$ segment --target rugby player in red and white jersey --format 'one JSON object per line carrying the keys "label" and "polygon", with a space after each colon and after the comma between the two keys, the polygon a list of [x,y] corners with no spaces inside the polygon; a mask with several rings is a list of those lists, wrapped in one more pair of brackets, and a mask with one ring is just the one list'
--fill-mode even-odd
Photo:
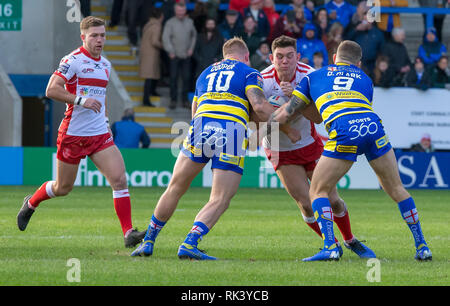
{"label": "rugby player in red and white jersey", "polygon": [[[296,202],[301,211],[304,221],[322,238],[321,232],[313,212],[309,195],[309,183],[314,169],[323,151],[323,144],[315,129],[314,123],[303,116],[299,116],[289,123],[291,129],[300,131],[301,139],[293,143],[280,126],[279,144],[273,144],[273,149],[267,136],[263,138],[263,145],[267,156],[287,191]],[[272,64],[261,72],[264,82],[263,90],[267,99],[272,95],[285,97],[286,103],[292,95],[294,89],[304,76],[313,71],[313,68],[299,61],[301,55],[297,52],[295,39],[285,36],[280,36],[273,41],[271,58]],[[347,208],[343,200],[339,197],[335,186],[330,196],[331,207],[333,211],[334,219],[343,237],[345,246],[359,255],[358,248],[361,244],[352,233]],[[322,121],[318,113],[308,111],[308,117],[318,123]]]}
{"label": "rugby player in red and white jersey", "polygon": [[122,228],[126,247],[132,247],[141,241],[145,234],[132,228],[131,208],[124,163],[121,153],[115,145],[109,128],[106,107],[106,90],[111,69],[111,63],[101,55],[106,38],[105,23],[103,19],[90,16],[83,19],[80,24],[81,37],[83,45],[62,59],[58,68],[50,78],[46,92],[47,97],[67,104],[65,115],[58,130],[57,147],[57,171],[56,180],[46,182],[32,195],[26,196],[21,209],[17,217],[18,226],[20,230],[24,231],[32,215],[40,203],[51,198],[66,195],[72,190],[76,178],[80,160],[88,156],[108,181],[113,190],[113,199],[115,210]]}

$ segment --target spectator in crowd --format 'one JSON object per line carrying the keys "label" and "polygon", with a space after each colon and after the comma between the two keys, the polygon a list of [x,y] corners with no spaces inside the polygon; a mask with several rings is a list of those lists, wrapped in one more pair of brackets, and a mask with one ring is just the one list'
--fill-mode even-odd
{"label": "spectator in crowd", "polygon": [[200,75],[202,71],[212,64],[220,60],[222,56],[222,48],[224,40],[217,28],[215,19],[209,18],[205,21],[205,25],[198,36],[197,41],[195,48],[194,54],[194,58],[196,62],[196,67],[195,80]]}
{"label": "spectator in crowd", "polygon": [[411,146],[410,151],[417,152],[423,152],[430,153],[435,151],[433,146],[432,146],[430,134],[426,133],[422,136],[422,137],[419,143],[414,144]]}
{"label": "spectator in crowd", "polygon": [[139,57],[140,69],[139,74],[141,78],[145,79],[144,87],[143,102],[143,106],[153,106],[150,100],[150,96],[159,96],[156,92],[156,86],[158,81],[161,77],[160,52],[163,46],[161,39],[163,15],[161,10],[157,8],[153,8],[150,12],[150,18],[143,31],[143,35],[141,40]]}
{"label": "spectator in crowd", "polygon": [[129,108],[125,110],[121,121],[117,121],[111,126],[111,130],[113,135],[114,142],[118,148],[139,148],[140,143],[142,144],[142,148],[148,148],[151,143],[151,141],[144,127],[140,124],[134,121],[134,112],[132,108]]}
{"label": "spectator in crowd", "polygon": [[343,40],[344,27],[338,22],[334,22],[331,26],[327,35],[326,44],[327,51],[328,55],[328,63],[333,63],[333,57],[336,53],[339,45]]}
{"label": "spectator in crowd", "polygon": [[257,25],[257,29],[256,32],[265,40],[269,36],[271,28],[270,23],[267,16],[264,12],[263,7],[263,0],[251,0],[250,5],[246,8],[244,9],[243,14],[244,18],[251,16],[255,20]]}
{"label": "spectator in crowd", "polygon": [[271,42],[279,36],[284,35],[297,39],[301,37],[304,25],[306,24],[306,20],[304,19],[303,10],[301,9],[296,10],[298,11],[290,10],[284,15],[279,18],[275,25],[272,35],[269,40]]}
{"label": "spectator in crowd", "polygon": [[280,16],[277,12],[276,13],[274,0],[264,0],[263,5],[263,9],[268,19],[270,26],[270,32],[268,37],[272,37],[274,28],[277,21],[280,17]]}
{"label": "spectator in crowd", "polygon": [[91,0],[79,0],[80,4],[80,10],[83,17],[86,17],[91,15]]}
{"label": "spectator in crowd", "polygon": [[[380,22],[376,24],[380,30],[384,33],[386,41],[387,40],[391,39],[391,32],[393,28],[397,27],[401,27],[400,14],[380,14]],[[408,7],[408,0],[380,0],[381,7]]]}
{"label": "spectator in crowd", "polygon": [[403,79],[410,70],[411,68],[411,63],[409,55],[406,47],[404,44],[405,37],[405,32],[403,28],[397,28],[397,27],[392,30],[392,40],[388,41],[382,49],[382,53],[389,58],[389,66],[393,69],[395,74],[398,79]]}
{"label": "spectator in crowd", "polygon": [[[421,7],[442,8],[449,8],[450,6],[450,1],[448,0],[419,0],[419,3]],[[436,14],[434,15],[433,16],[433,22],[434,26],[433,26],[436,30],[436,35],[438,40],[442,42],[442,30],[446,14]],[[424,27],[426,30],[426,14],[423,14]]]}
{"label": "spectator in crowd", "polygon": [[326,8],[322,8],[317,11],[317,13],[314,19],[314,23],[316,26],[318,30],[318,38],[319,38],[323,41],[325,45],[327,45],[328,33],[330,29],[331,26],[328,19],[328,14]]}
{"label": "spectator in crowd", "polygon": [[169,105],[169,109],[175,109],[177,104],[178,84],[178,76],[181,75],[182,79],[182,95],[183,107],[190,108],[190,104],[188,101],[188,93],[190,88],[191,74],[191,58],[193,54],[197,38],[197,34],[192,20],[186,14],[186,5],[182,3],[176,3],[174,8],[175,16],[169,19],[164,26],[162,38],[164,50],[168,53],[170,66],[169,70],[170,78],[170,95],[171,101]]}
{"label": "spectator in crowd", "polygon": [[430,67],[438,61],[441,56],[446,54],[447,49],[442,43],[438,41],[436,34],[436,30],[433,28],[429,28],[426,32],[423,41],[422,45],[419,46],[418,53],[423,60],[426,66]]}
{"label": "spectator in crowd", "polygon": [[190,12],[189,17],[193,20],[197,33],[201,32],[205,25],[206,20],[208,17],[208,11],[206,2],[200,1],[196,1],[195,4],[194,9]]}
{"label": "spectator in crowd", "polygon": [[229,10],[233,10],[237,11],[242,14],[243,14],[245,8],[247,8],[250,4],[250,0],[230,0],[229,3]]}
{"label": "spectator in crowd", "polygon": [[346,30],[347,32],[351,32],[352,31],[361,23],[365,20],[367,21],[367,12],[369,11],[369,7],[367,5],[367,1],[360,1],[356,7],[356,11],[353,14],[349,24]]}
{"label": "spectator in crowd", "polygon": [[346,30],[349,31],[353,30],[361,23],[365,20],[366,20],[366,15],[369,10],[369,8],[366,1],[360,1],[356,7],[356,11],[355,12],[352,16],[350,20],[350,22]]}
{"label": "spectator in crowd", "polygon": [[364,0],[347,0],[348,3],[356,7],[357,6],[362,2],[367,2]]}
{"label": "spectator in crowd", "polygon": [[250,58],[251,67],[259,71],[263,70],[272,64],[269,57],[270,53],[270,47],[267,41],[264,41],[260,43],[259,47],[256,51]]}
{"label": "spectator in crowd", "polygon": [[425,69],[425,65],[423,61],[420,57],[416,57],[413,68],[407,73],[404,84],[406,87],[410,87],[415,88],[422,90],[426,90],[431,87],[431,78],[428,70]]}
{"label": "spectator in crowd", "polygon": [[450,89],[450,70],[448,64],[448,57],[444,55],[440,57],[440,58],[434,67],[432,67],[430,71],[432,87],[435,88],[445,88]]}
{"label": "spectator in crowd", "polygon": [[120,22],[121,15],[122,11],[123,5],[124,0],[114,0],[112,6],[110,17],[109,27],[113,27],[117,26]]}
{"label": "spectator in crowd", "polygon": [[313,54],[317,52],[321,52],[323,56],[324,66],[328,65],[328,53],[324,44],[323,41],[317,38],[317,29],[313,23],[307,23],[303,30],[303,37],[297,40],[297,52],[299,52],[301,57],[301,61],[312,66],[313,64]]}
{"label": "spectator in crowd", "polygon": [[313,0],[306,0],[304,8],[304,15],[308,17],[310,19],[306,19],[309,21],[307,22],[313,22],[315,18],[315,4]]}
{"label": "spectator in crowd", "polygon": [[125,1],[125,10],[127,13],[127,32],[129,41],[131,45],[131,49],[132,55],[136,55],[138,50],[138,40],[139,34],[143,34],[142,33],[143,28],[149,19],[149,12],[153,6],[152,1],[138,0],[132,1]]}
{"label": "spectator in crowd", "polygon": [[281,16],[284,16],[288,11],[292,10],[296,11],[300,9],[303,11],[304,17],[308,22],[312,22],[313,20],[313,15],[311,11],[305,6],[304,0],[292,0],[290,4],[282,11]]}
{"label": "spectator in crowd", "polygon": [[383,55],[379,55],[377,58],[374,70],[373,71],[370,75],[372,79],[374,86],[380,86],[378,87],[388,88],[392,86],[393,86],[394,82],[395,76],[394,70],[389,66],[389,59],[387,56]]}
{"label": "spectator in crowd", "polygon": [[231,9],[226,12],[224,20],[218,27],[220,33],[224,39],[225,40],[231,39],[232,38],[236,36],[237,37],[241,37],[243,32],[243,26],[239,19],[239,12]]}
{"label": "spectator in crowd", "polygon": [[252,16],[248,16],[244,18],[244,30],[242,36],[242,38],[247,45],[247,46],[249,50],[250,56],[254,54],[258,48],[260,44],[263,39],[259,33],[257,31],[257,25],[255,21]]}
{"label": "spectator in crowd", "polygon": [[220,0],[196,0],[206,2],[207,12],[209,18],[216,20],[218,20],[219,7],[220,5]]}
{"label": "spectator in crowd", "polygon": [[362,61],[362,69],[369,75],[374,68],[376,59],[385,41],[384,36],[380,30],[371,22],[367,22],[367,15],[364,15],[364,20],[353,28],[347,34],[348,39],[352,40],[356,42],[361,46],[363,52]]}
{"label": "spectator in crowd", "polygon": [[317,70],[323,67],[323,64],[324,60],[322,52],[321,52],[318,51],[313,54],[313,68]]}
{"label": "spectator in crowd", "polygon": [[333,22],[339,21],[345,29],[346,29],[350,22],[353,15],[356,11],[356,8],[352,5],[348,3],[344,0],[332,0],[325,5],[326,10],[327,9],[330,21],[330,23],[335,23]]}
{"label": "spectator in crowd", "polygon": [[[163,0],[161,8],[164,16],[163,25],[164,26],[167,21],[175,15],[174,10],[175,3],[179,1],[176,0]],[[130,0],[126,0],[128,1]]]}

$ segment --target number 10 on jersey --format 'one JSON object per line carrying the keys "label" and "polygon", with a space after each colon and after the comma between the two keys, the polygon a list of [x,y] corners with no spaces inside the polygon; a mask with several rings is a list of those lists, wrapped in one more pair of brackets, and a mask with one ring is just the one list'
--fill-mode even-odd
{"label": "number 10 on jersey", "polygon": [[229,89],[232,77],[234,76],[234,71],[219,71],[221,72],[217,72],[211,73],[205,77],[208,81],[207,92],[215,91],[219,92],[220,91],[226,91]]}

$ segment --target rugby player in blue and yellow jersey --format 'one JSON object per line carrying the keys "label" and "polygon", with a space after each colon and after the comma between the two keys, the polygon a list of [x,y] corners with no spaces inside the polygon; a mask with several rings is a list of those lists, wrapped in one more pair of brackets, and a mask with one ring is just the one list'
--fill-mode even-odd
{"label": "rugby player in blue and yellow jersey", "polygon": [[339,260],[339,254],[335,242],[333,227],[333,217],[328,198],[330,191],[349,170],[360,154],[364,154],[375,172],[385,192],[396,202],[403,218],[412,232],[415,243],[417,260],[431,260],[432,256],[422,232],[416,207],[413,199],[403,186],[398,172],[397,163],[394,153],[385,133],[379,117],[372,110],[373,84],[370,78],[359,68],[362,55],[362,51],[359,45],[352,41],[345,41],[340,44],[334,57],[334,65],[330,65],[309,74],[300,82],[294,91],[291,100],[272,114],[269,122],[285,123],[297,113],[314,106],[319,111],[329,135],[329,139],[325,146],[324,151],[313,173],[310,190],[313,211],[320,226],[324,240],[324,247],[321,252],[303,261],[332,260]]}
{"label": "rugby player in blue and yellow jersey", "polygon": [[192,119],[189,131],[175,165],[170,183],[158,202],[151,220],[145,237],[142,243],[131,255],[136,256],[147,256],[152,255],[155,238],[174,212],[180,199],[188,189],[192,181],[201,171],[210,159],[212,163],[213,179],[210,199],[200,211],[196,217],[192,228],[178,250],[178,257],[182,259],[215,260],[215,258],[198,249],[197,246],[202,237],[208,233],[228,207],[231,199],[237,191],[243,171],[244,159],[247,146],[247,125],[250,115],[253,111],[261,120],[267,121],[274,108],[267,102],[262,89],[262,77],[258,71],[249,67],[249,51],[244,41],[239,38],[234,38],[227,41],[223,47],[223,61],[214,64],[207,68],[198,78],[192,108]]}

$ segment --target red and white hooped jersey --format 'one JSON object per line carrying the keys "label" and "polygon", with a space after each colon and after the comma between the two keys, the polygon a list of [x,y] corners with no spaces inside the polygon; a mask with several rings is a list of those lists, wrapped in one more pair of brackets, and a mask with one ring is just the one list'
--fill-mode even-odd
{"label": "red and white hooped jersey", "polygon": [[108,82],[111,69],[111,63],[105,58],[101,56],[98,58],[93,58],[85,48],[80,47],[62,59],[58,68],[54,73],[65,80],[65,89],[72,94],[86,98],[94,98],[103,104],[101,110],[98,114],[92,110],[79,105],[67,104],[64,118],[60,124],[59,131],[65,134],[75,136],[93,136],[108,133],[108,130],[105,115],[105,111],[106,89]]}
{"label": "red and white hooped jersey", "polygon": [[[290,123],[294,129],[301,131],[301,140],[293,144],[286,134],[280,131],[279,142],[279,151],[292,151],[306,146],[316,141],[317,135],[315,128],[314,123],[307,119],[302,115]],[[287,102],[289,98],[285,96],[280,86],[280,81],[274,66],[273,64],[262,71],[261,74],[264,80],[263,88],[266,99],[273,95],[285,97]],[[295,88],[306,75],[315,69],[303,63],[299,62],[298,61],[295,74],[291,81],[292,87]],[[271,145],[267,137],[264,137],[263,142],[263,146],[266,148],[271,149]]]}

